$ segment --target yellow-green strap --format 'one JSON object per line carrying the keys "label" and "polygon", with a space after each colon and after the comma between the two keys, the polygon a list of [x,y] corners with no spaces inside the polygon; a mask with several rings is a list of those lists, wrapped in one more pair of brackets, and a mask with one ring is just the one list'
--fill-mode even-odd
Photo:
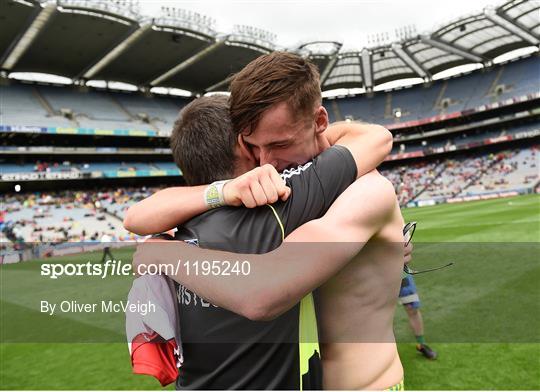
{"label": "yellow-green strap", "polygon": [[315,355],[320,356],[320,352],[318,338],[317,322],[316,317],[313,296],[311,292],[302,299],[300,304],[299,323],[299,345],[300,367],[300,389],[303,390],[303,383],[302,376],[309,372],[309,359]]}
{"label": "yellow-green strap", "polygon": [[283,224],[280,217],[275,209],[272,205],[268,204],[267,205],[272,211],[279,225],[281,232],[281,238],[283,242],[285,238],[285,232]]}
{"label": "yellow-green strap", "polygon": [[[318,335],[317,322],[313,297],[311,292],[300,301],[299,322],[299,352],[300,372],[299,376],[300,390],[303,390],[303,381],[302,376],[309,372],[309,360],[314,355],[320,356],[320,352],[318,340]],[[274,215],[280,227],[283,241],[285,237],[285,232],[283,224],[280,217],[275,209],[272,205],[268,204]]]}

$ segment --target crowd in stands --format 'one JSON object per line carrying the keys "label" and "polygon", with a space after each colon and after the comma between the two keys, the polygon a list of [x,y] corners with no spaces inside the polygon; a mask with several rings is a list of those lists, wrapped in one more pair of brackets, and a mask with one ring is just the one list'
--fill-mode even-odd
{"label": "crowd in stands", "polygon": [[122,222],[124,211],[132,204],[152,194],[156,189],[150,188],[119,188],[119,189],[100,191],[78,191],[42,192],[9,195],[4,200],[0,224],[0,229],[5,237],[15,243],[32,242],[99,241],[103,235],[109,235],[113,241],[127,241],[137,239],[134,235],[123,228]]}
{"label": "crowd in stands", "polygon": [[442,169],[440,162],[419,162],[421,163],[401,165],[388,170],[382,171],[382,174],[386,176],[394,185],[400,205],[403,205],[412,200],[430,184],[431,184],[438,175]]}
{"label": "crowd in stands", "polygon": [[487,169],[491,161],[491,157],[485,156],[481,156],[476,158],[461,160],[449,159],[444,162],[444,168],[438,177],[427,186],[421,199],[433,199],[443,197],[453,197],[457,195],[473,180],[481,175],[482,171]]}
{"label": "crowd in stands", "polygon": [[124,172],[153,171],[177,169],[173,162],[117,162],[72,162],[67,160],[60,162],[39,160],[33,163],[21,163],[3,162],[0,159],[0,173],[30,173],[75,172],[113,171],[114,172],[120,171]]}
{"label": "crowd in stands", "polygon": [[400,166],[381,172],[394,183],[400,204],[405,205],[409,202],[417,200],[440,200],[446,198],[484,194],[501,191],[534,188],[540,180],[538,168],[539,162],[538,146],[523,149],[515,149],[469,157],[464,157],[452,159],[437,160],[428,164],[422,163],[415,165]]}
{"label": "crowd in stands", "polygon": [[[103,235],[109,235],[115,241],[130,241],[137,238],[122,227],[122,220],[126,210],[131,205],[154,193],[158,188],[119,188],[94,191],[74,191],[44,192],[8,195],[4,197],[0,219],[0,228],[3,238],[16,242],[99,241]],[[394,184],[400,205],[404,206],[415,200],[432,200],[515,189],[534,188],[538,186],[539,146],[534,146],[529,148],[508,150],[502,152],[394,166],[394,167],[380,171]]]}
{"label": "crowd in stands", "polygon": [[470,186],[463,190],[459,195],[469,195],[484,192],[505,190],[514,188],[517,186],[532,187],[538,183],[539,179],[539,164],[538,145],[525,150],[515,150],[507,151],[496,154],[490,156],[492,163],[488,171],[471,183]]}

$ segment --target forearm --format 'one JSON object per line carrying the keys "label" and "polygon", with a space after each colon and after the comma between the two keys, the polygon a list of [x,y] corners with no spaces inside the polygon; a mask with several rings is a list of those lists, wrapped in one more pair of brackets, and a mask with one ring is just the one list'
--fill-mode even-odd
{"label": "forearm", "polygon": [[[142,235],[154,234],[169,230],[185,222],[209,209],[204,197],[207,186],[203,186],[169,188],[162,190],[134,205],[128,210],[124,219],[124,227],[130,231]],[[249,208],[274,203],[279,199],[286,200],[290,194],[290,190],[281,178],[275,168],[270,165],[263,165],[227,182],[220,191],[220,200],[226,206],[239,206],[244,205]],[[218,188],[214,188],[217,193]]]}
{"label": "forearm", "polygon": [[197,186],[193,187],[174,187],[161,190],[130,207],[126,213],[123,223],[126,230],[141,235],[146,235],[164,232],[171,229],[208,210],[208,207],[204,201],[204,190],[206,186]]}
{"label": "forearm", "polygon": [[330,144],[333,145],[337,144],[347,147],[353,156],[357,166],[357,175],[359,177],[373,170],[385,160],[392,148],[393,138],[391,133],[385,128],[379,125],[350,122],[340,122],[331,125],[325,133]]}
{"label": "forearm", "polygon": [[324,134],[328,141],[330,145],[335,145],[338,140],[342,137],[354,131],[358,131],[357,127],[350,127],[351,122],[341,121],[340,122],[336,122],[329,125]]}
{"label": "forearm", "polygon": [[[316,242],[307,244],[303,242],[286,243],[274,251],[262,255],[240,254],[204,249],[178,242],[169,242],[153,253],[161,254],[159,265],[180,265],[174,271],[163,268],[173,279],[214,304],[254,320],[265,320],[274,318],[286,311],[300,301],[304,296],[318,287],[342,268],[357,251],[357,244],[345,243],[330,243]],[[226,260],[233,266],[238,260],[238,264],[249,263],[249,274],[237,273],[221,274],[219,270],[203,275],[200,263],[205,260],[218,260],[222,270]],[[309,228],[303,228],[304,235],[309,232]],[[198,260],[198,274],[194,267]]]}

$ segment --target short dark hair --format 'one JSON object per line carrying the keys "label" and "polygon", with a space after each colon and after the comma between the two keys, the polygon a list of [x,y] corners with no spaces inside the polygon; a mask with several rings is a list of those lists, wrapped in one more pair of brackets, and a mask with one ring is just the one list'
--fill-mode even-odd
{"label": "short dark hair", "polygon": [[187,185],[200,185],[231,178],[234,173],[236,138],[231,126],[229,107],[229,101],[227,95],[214,95],[212,96],[204,96],[196,99],[182,109],[174,125],[170,140],[170,144],[173,157],[177,165],[181,170]]}
{"label": "short dark hair", "polygon": [[277,51],[259,57],[252,61],[233,77],[230,87],[231,97],[230,96],[231,119],[235,133],[250,133],[254,131],[262,114],[272,106],[282,102],[287,102],[294,115],[298,118],[312,115],[316,105],[321,105],[322,100],[319,71],[316,65],[310,61],[298,55],[286,52]]}

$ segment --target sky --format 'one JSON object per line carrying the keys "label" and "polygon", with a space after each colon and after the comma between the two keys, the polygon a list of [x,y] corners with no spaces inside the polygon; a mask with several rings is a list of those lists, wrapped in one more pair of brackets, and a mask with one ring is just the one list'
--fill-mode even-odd
{"label": "sky", "polygon": [[388,32],[393,33],[396,28],[414,24],[418,33],[429,32],[453,20],[468,14],[479,12],[487,6],[496,6],[505,2],[496,0],[404,0],[400,1],[394,0],[313,0],[309,1],[287,0],[196,0],[140,0],[142,13],[149,16],[158,16],[162,6],[179,8],[197,12],[216,19],[216,31],[223,33],[231,32],[234,24],[248,25],[269,31],[277,35],[276,44],[282,47],[292,48],[309,41],[321,40],[342,42],[344,50],[362,49],[367,43],[367,35]]}

